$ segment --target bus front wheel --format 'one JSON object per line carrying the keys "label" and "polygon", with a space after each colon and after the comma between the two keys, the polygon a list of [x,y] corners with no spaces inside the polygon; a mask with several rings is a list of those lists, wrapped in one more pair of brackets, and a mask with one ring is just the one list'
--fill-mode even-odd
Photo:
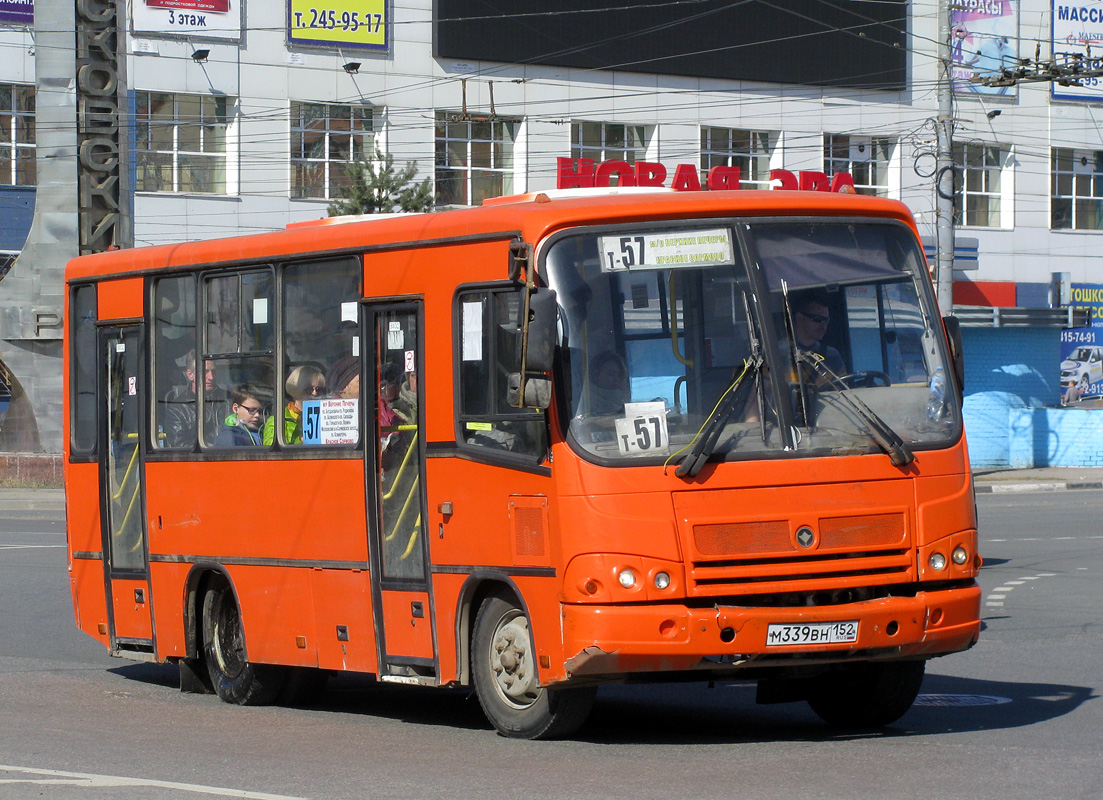
{"label": "bus front wheel", "polygon": [[578,729],[588,716],[596,695],[595,687],[556,689],[539,686],[535,653],[527,616],[511,597],[496,594],[487,599],[478,610],[472,644],[472,669],[475,688],[484,713],[501,735],[512,738],[545,739],[568,735]]}
{"label": "bus front wheel", "polygon": [[847,665],[818,678],[808,698],[812,710],[828,724],[845,728],[867,728],[884,726],[894,722],[910,709],[919,693],[925,670],[925,661],[879,662]]}
{"label": "bus front wheel", "polygon": [[202,614],[202,631],[204,646],[204,657],[213,688],[222,701],[242,705],[263,705],[271,702],[280,691],[284,672],[278,667],[254,664],[246,661],[244,633],[237,602],[229,585],[221,579],[204,594]]}

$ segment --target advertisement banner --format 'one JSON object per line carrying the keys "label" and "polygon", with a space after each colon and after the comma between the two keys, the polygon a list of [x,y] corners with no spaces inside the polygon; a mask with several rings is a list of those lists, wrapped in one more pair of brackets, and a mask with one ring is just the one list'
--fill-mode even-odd
{"label": "advertisement banner", "polygon": [[[1083,56],[1084,69],[1099,69],[1103,64],[1099,57],[1103,52],[1103,0],[1088,0],[1075,5],[1054,0],[1052,6],[1052,53],[1057,64],[1071,63],[1074,56]],[[1061,86],[1055,81],[1051,83],[1051,93],[1054,98],[1087,101],[1103,101],[1103,78],[1084,78],[1077,85]],[[1089,48],[1094,50],[1092,59],[1088,61]]]}
{"label": "advertisement banner", "polygon": [[190,41],[207,39],[239,43],[242,38],[242,7],[244,0],[134,0],[133,5],[132,33],[139,36],[166,37],[187,37]]}
{"label": "advertisement banner", "polygon": [[287,32],[289,44],[385,50],[389,47],[388,37],[387,0],[288,0]]}
{"label": "advertisement banner", "polygon": [[951,5],[951,62],[954,91],[958,93],[991,96],[1014,96],[1015,90],[1011,87],[989,87],[969,81],[975,76],[995,75],[1000,69],[1016,66],[1015,60],[1018,56],[1018,0],[961,0]]}
{"label": "advertisement banner", "polygon": [[29,25],[34,23],[33,0],[0,0],[0,23],[20,25],[25,24]]}
{"label": "advertisement banner", "polygon": [[1065,330],[1061,334],[1061,357],[1060,382],[1063,405],[1073,404],[1083,398],[1103,395],[1103,284],[1082,284],[1072,283],[1070,291],[1070,306],[1090,309],[1091,327]]}

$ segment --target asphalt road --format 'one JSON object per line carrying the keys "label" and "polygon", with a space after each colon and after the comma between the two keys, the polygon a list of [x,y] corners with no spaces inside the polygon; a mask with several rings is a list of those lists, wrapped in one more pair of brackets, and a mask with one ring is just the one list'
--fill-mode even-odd
{"label": "asphalt road", "polygon": [[519,742],[500,738],[485,724],[475,699],[463,693],[377,685],[352,675],[336,679],[317,706],[309,708],[241,708],[177,691],[175,668],[115,660],[73,627],[60,512],[0,512],[0,799],[131,800],[214,797],[337,800],[356,798],[663,798],[1089,798],[1103,795],[1103,717],[1098,696],[1103,686],[1103,648],[1097,600],[1103,593],[1103,491],[981,495],[985,632],[973,651],[931,662],[919,701],[895,726],[875,734],[840,735],[825,726],[804,705],[756,706],[750,684],[603,688],[590,721],[570,742]]}

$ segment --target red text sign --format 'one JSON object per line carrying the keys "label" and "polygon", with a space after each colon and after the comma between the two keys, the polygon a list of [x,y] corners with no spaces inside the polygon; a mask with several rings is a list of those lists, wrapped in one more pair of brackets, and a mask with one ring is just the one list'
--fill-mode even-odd
{"label": "red text sign", "polygon": [[[625,161],[613,160],[597,163],[592,159],[558,157],[557,162],[557,189],[608,187],[615,175],[619,187],[666,187],[668,172],[663,163],[638,161],[633,165]],[[716,166],[709,169],[704,187],[701,182],[698,168],[691,164],[678,164],[669,187],[677,191],[724,190],[736,190],[740,188],[740,167]],[[814,171],[801,171],[797,173],[781,169],[775,169],[770,172],[770,180],[779,182],[775,189],[835,192],[854,191],[854,181],[849,173],[835,173],[830,179],[825,173]]]}

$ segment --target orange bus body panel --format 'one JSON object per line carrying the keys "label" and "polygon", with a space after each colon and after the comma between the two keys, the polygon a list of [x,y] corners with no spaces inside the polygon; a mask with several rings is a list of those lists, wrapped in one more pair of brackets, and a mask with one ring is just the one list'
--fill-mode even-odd
{"label": "orange bus body panel", "polygon": [[123,280],[113,281],[109,284],[103,285],[97,296],[98,306],[98,318],[104,320],[142,318],[144,311],[144,280],[140,278],[132,278]]}

